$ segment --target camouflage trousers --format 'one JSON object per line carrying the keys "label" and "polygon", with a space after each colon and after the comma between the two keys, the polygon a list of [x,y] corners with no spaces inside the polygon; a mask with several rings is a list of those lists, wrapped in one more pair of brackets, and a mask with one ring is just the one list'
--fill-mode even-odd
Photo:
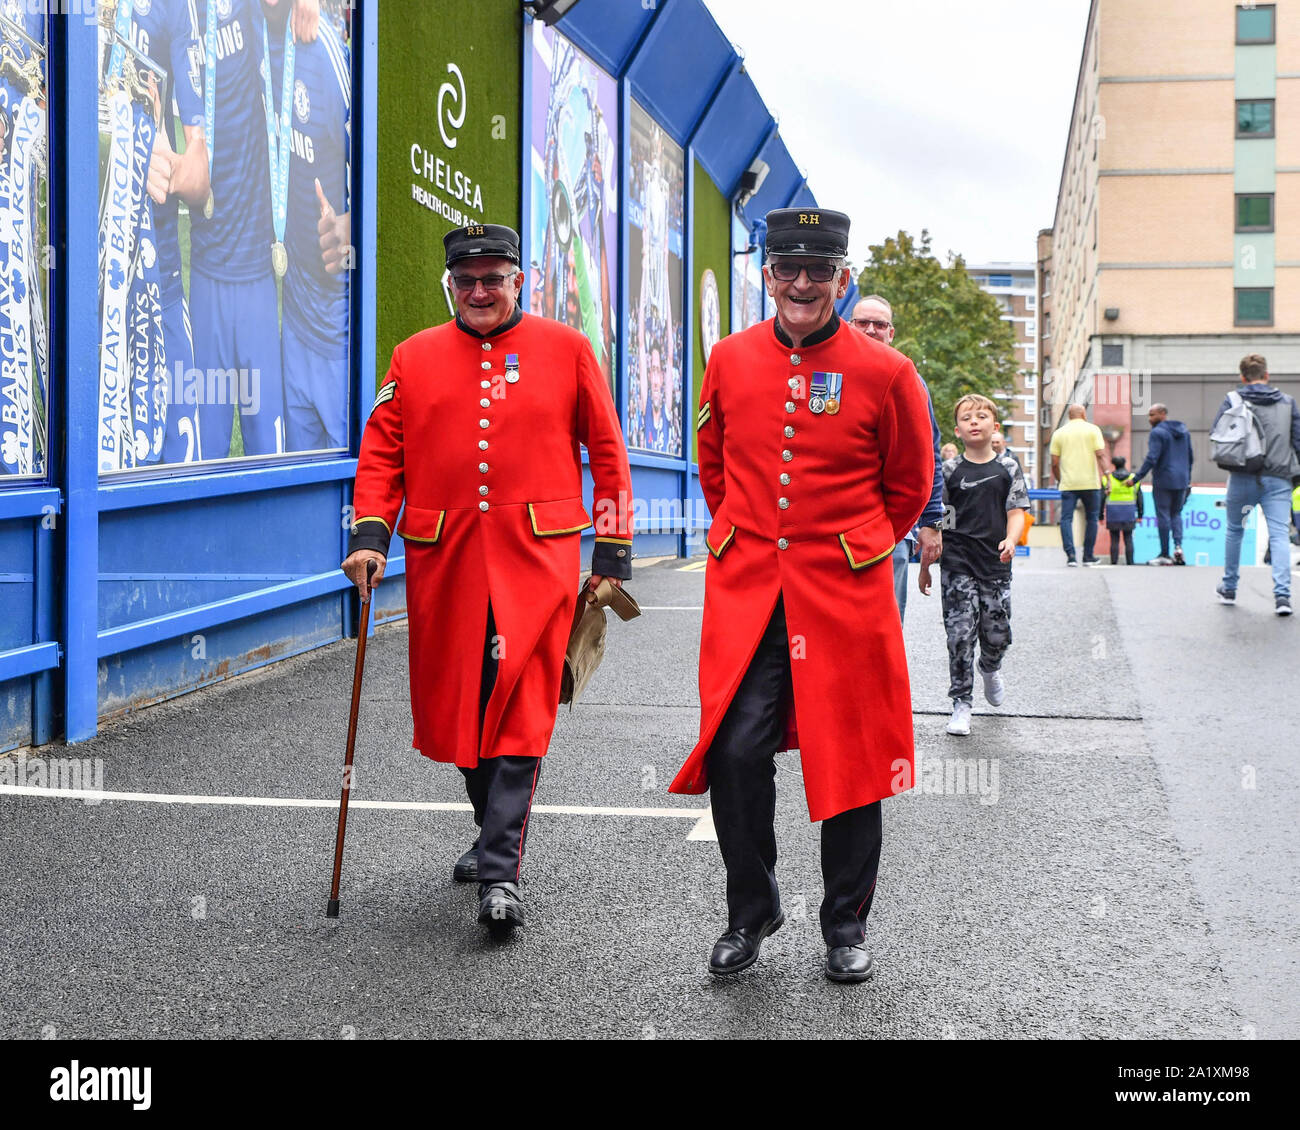
{"label": "camouflage trousers", "polygon": [[1010,619],[1010,577],[982,581],[970,575],[941,569],[941,599],[950,663],[950,699],[971,703],[974,683],[975,645],[978,638],[980,650],[979,668],[986,673],[998,670],[1005,652],[1012,642]]}

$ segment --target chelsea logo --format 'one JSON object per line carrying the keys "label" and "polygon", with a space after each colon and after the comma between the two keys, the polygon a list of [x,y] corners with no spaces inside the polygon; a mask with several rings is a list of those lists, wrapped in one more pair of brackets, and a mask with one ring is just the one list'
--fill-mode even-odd
{"label": "chelsea logo", "polygon": [[231,12],[231,0],[217,0],[217,13],[219,21],[224,21],[230,18]]}
{"label": "chelsea logo", "polygon": [[302,80],[298,79],[295,83],[294,94],[294,109],[299,122],[304,124],[308,121],[310,114],[310,103],[307,88]]}
{"label": "chelsea logo", "polygon": [[151,5],[151,0],[136,0],[134,7],[134,14],[141,16],[148,16]]}

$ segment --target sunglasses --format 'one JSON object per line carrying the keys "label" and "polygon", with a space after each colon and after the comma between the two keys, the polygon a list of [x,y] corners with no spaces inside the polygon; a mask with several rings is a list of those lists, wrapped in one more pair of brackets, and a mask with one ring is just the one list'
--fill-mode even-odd
{"label": "sunglasses", "polygon": [[867,330],[875,330],[881,332],[892,328],[892,322],[866,318],[854,318],[851,323],[860,329]]}
{"label": "sunglasses", "polygon": [[461,291],[472,291],[476,284],[481,283],[486,290],[493,291],[501,289],[507,279],[515,277],[514,275],[491,274],[483,276],[476,276],[465,274],[452,274],[451,280],[454,287]]}
{"label": "sunglasses", "polygon": [[801,272],[805,273],[811,283],[827,283],[834,279],[840,269],[830,261],[802,264],[780,261],[772,261],[768,264],[773,278],[782,282],[793,282],[797,280]]}

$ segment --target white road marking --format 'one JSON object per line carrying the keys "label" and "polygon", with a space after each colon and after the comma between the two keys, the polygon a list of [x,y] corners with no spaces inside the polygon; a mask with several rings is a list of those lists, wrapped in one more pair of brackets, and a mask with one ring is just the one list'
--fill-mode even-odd
{"label": "white road marking", "polygon": [[[0,795],[55,797],[91,802],[114,801],[256,807],[315,808],[338,809],[339,799],[253,797],[104,791],[32,786],[0,785]],[[698,820],[705,809],[691,808],[658,808],[585,806],[536,804],[531,811],[549,814],[678,819]],[[398,801],[350,799],[348,807],[365,809],[471,812],[472,806],[464,802]]]}
{"label": "white road marking", "polygon": [[694,572],[703,571],[707,565],[707,559],[703,559],[680,567],[675,571],[685,571]]}
{"label": "white road marking", "polygon": [[718,838],[712,815],[711,806],[705,809],[687,837],[687,841],[712,841],[716,842]]}

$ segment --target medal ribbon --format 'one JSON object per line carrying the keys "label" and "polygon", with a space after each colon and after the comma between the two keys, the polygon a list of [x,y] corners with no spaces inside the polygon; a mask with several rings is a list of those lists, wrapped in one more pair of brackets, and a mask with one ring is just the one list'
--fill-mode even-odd
{"label": "medal ribbon", "polygon": [[291,126],[296,48],[292,32],[292,17],[286,19],[285,30],[281,108],[277,124],[272,88],[268,28],[264,17],[263,22],[263,60],[264,102],[268,139],[268,153],[275,238],[278,243],[283,243],[286,229],[289,182],[289,167],[292,147]]}
{"label": "medal ribbon", "polygon": [[129,331],[128,353],[130,361],[130,409],[131,417],[126,445],[132,465],[139,466],[155,461],[161,453],[166,411],[165,361],[160,294],[160,273],[157,260],[152,201],[146,194],[141,210],[132,284],[128,305]]}
{"label": "medal ribbon", "polygon": [[144,200],[148,165],[154,138],[154,121],[144,107],[135,105],[123,89],[109,95],[111,134],[108,172],[101,204],[100,257],[101,263],[100,291],[101,305],[99,416],[97,434],[98,465],[101,472],[118,470],[133,465],[134,450],[127,440],[130,433],[129,366],[127,315],[133,265]]}
{"label": "medal ribbon", "polygon": [[[37,226],[36,205],[39,183],[46,179],[47,140],[45,111],[35,97],[28,96],[22,100],[14,117],[14,137],[11,162],[12,170],[22,169],[25,174],[20,189],[25,207],[21,213],[26,219],[29,233],[27,249],[27,295],[30,311],[30,325],[34,349],[32,390],[46,390],[45,376],[48,372],[48,330],[44,312],[42,251],[37,246]],[[43,449],[44,431],[43,426],[36,435],[36,441]],[[39,417],[43,416],[42,405],[34,401],[33,406]]]}
{"label": "medal ribbon", "polygon": [[30,474],[32,469],[32,417],[30,355],[27,325],[25,271],[22,264],[24,241],[19,239],[23,221],[14,208],[15,187],[9,167],[0,164],[0,469],[10,474]]}
{"label": "medal ribbon", "polygon": [[[45,128],[45,116],[34,98],[25,95],[14,111],[9,167],[0,169],[0,424],[0,467],[12,474],[32,474],[40,471],[44,432],[37,432],[37,390],[43,390],[41,348],[33,357],[33,344],[45,342],[42,307],[34,242],[33,206],[37,159]],[[42,321],[39,340],[35,326],[37,317]]]}

